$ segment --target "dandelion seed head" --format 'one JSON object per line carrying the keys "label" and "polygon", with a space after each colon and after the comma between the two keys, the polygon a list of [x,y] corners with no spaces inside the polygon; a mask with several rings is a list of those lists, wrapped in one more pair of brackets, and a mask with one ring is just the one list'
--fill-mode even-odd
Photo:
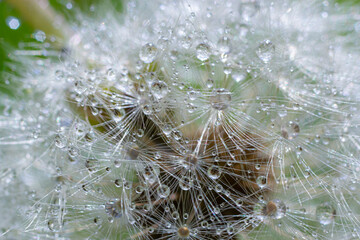
{"label": "dandelion seed head", "polygon": [[[241,236],[248,239],[338,239],[343,235],[349,239],[359,237],[358,208],[359,139],[358,134],[358,78],[360,71],[357,62],[359,52],[356,46],[356,14],[348,12],[344,5],[318,1],[309,4],[290,1],[203,1],[156,1],[127,1],[122,16],[107,11],[107,17],[101,16],[101,6],[93,6],[94,17],[79,14],[72,26],[77,30],[68,43],[69,52],[62,53],[60,62],[56,59],[59,53],[52,53],[45,43],[51,37],[40,31],[34,33],[36,51],[25,46],[15,53],[9,68],[25,69],[19,77],[12,72],[6,73],[12,82],[18,100],[1,97],[0,112],[0,158],[5,168],[0,174],[1,196],[14,200],[25,214],[21,226],[10,224],[20,222],[16,217],[1,225],[6,229],[5,233],[23,237],[114,239],[231,239]],[[7,204],[1,203],[0,208],[12,213]],[[65,5],[74,12],[76,5]],[[18,197],[26,189],[28,194]]]}

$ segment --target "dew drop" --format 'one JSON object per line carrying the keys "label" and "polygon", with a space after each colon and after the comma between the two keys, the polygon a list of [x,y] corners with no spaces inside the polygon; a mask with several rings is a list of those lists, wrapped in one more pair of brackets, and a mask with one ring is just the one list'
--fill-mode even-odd
{"label": "dew drop", "polygon": [[257,185],[261,188],[264,188],[267,184],[267,180],[266,176],[258,176],[256,180]]}
{"label": "dew drop", "polygon": [[209,224],[206,220],[205,220],[201,222],[201,227],[204,228],[208,228]]}
{"label": "dew drop", "polygon": [[116,179],[114,182],[116,187],[121,187],[121,181],[122,183],[121,179]]}
{"label": "dew drop", "polygon": [[300,131],[300,127],[299,126],[296,122],[290,121],[289,121],[287,125],[283,127],[282,126],[281,135],[286,139],[287,139],[291,140],[297,137]]}
{"label": "dew drop", "polygon": [[243,200],[241,199],[237,199],[235,202],[238,207],[241,207],[243,204]]}
{"label": "dew drop", "polygon": [[15,30],[16,30],[20,27],[20,23],[19,19],[11,16],[6,19],[7,25],[8,25],[10,29]]}
{"label": "dew drop", "polygon": [[210,49],[209,45],[208,45],[204,43],[200,43],[196,48],[196,57],[201,61],[205,61],[209,59],[210,55]]}
{"label": "dew drop", "polygon": [[227,54],[229,53],[231,49],[230,40],[228,37],[224,36],[225,37],[221,37],[218,41],[217,45],[220,53],[223,54]]}
{"label": "dew drop", "polygon": [[86,91],[86,87],[83,81],[81,80],[76,80],[74,83],[74,91],[79,94],[81,94],[85,92]]}
{"label": "dew drop", "polygon": [[152,112],[152,108],[151,105],[147,104],[141,106],[144,114],[147,115],[151,115],[153,111]]}
{"label": "dew drop", "polygon": [[273,58],[275,51],[275,47],[273,43],[269,40],[265,40],[259,45],[256,51],[257,56],[265,63],[267,63]]}
{"label": "dew drop", "polygon": [[210,178],[216,180],[214,179],[218,179],[221,175],[222,172],[220,167],[215,165],[211,166],[208,170],[207,173]]}
{"label": "dew drop", "polygon": [[316,216],[319,222],[323,225],[327,225],[331,224],[334,220],[336,214],[336,210],[334,208],[329,202],[325,202],[317,207],[316,210]]}
{"label": "dew drop", "polygon": [[138,129],[136,135],[140,138],[144,136],[144,130],[142,129]]}
{"label": "dew drop", "polygon": [[160,198],[167,198],[169,196],[170,192],[170,188],[166,185],[160,185],[157,189],[158,194]]}
{"label": "dew drop", "polygon": [[184,176],[180,179],[179,184],[179,185],[182,190],[187,191],[192,187],[192,181],[189,177],[185,176]]}
{"label": "dew drop", "polygon": [[231,93],[227,90],[223,88],[218,88],[220,89],[214,89],[210,97],[211,106],[215,109],[218,110],[224,110],[229,107],[231,100]]}
{"label": "dew drop", "polygon": [[175,220],[179,219],[179,215],[180,216],[178,212],[176,211],[172,213],[172,218]]}
{"label": "dew drop", "polygon": [[144,187],[140,185],[136,187],[135,190],[137,194],[141,194],[144,190]]}
{"label": "dew drop", "polygon": [[238,83],[242,81],[246,78],[246,74],[242,72],[238,71],[233,71],[232,73],[232,77],[235,81],[236,82]]}
{"label": "dew drop", "polygon": [[182,134],[181,131],[177,130],[173,130],[172,133],[173,138],[178,141],[179,140],[182,138]]}
{"label": "dew drop", "polygon": [[146,43],[141,49],[139,55],[140,59],[145,63],[150,63],[154,61],[156,57],[157,53],[157,49],[156,46],[151,43]]}
{"label": "dew drop", "polygon": [[95,169],[98,165],[99,164],[97,159],[89,159],[85,161],[85,167],[89,170],[87,171],[91,172],[95,171]]}
{"label": "dew drop", "polygon": [[214,83],[214,80],[209,78],[208,80],[207,78],[206,84],[207,88],[212,88]]}
{"label": "dew drop", "polygon": [[260,8],[260,7],[257,1],[251,0],[247,0],[249,1],[241,2],[239,9],[239,12],[242,18],[246,21],[248,21],[257,14]]}
{"label": "dew drop", "polygon": [[284,217],[286,212],[286,206],[283,201],[282,201],[279,199],[275,199],[273,200],[268,202],[263,210],[265,215],[270,217],[274,219],[280,219]]}
{"label": "dew drop", "polygon": [[71,146],[70,148],[69,146],[68,152],[69,156],[73,158],[79,155],[79,150],[75,147]]}
{"label": "dew drop", "polygon": [[114,199],[105,203],[105,211],[110,217],[119,218],[122,216],[121,209],[121,201],[118,199]]}
{"label": "dew drop", "polygon": [[116,75],[115,71],[111,68],[109,68],[106,73],[107,79],[110,81],[114,81],[116,79]]}
{"label": "dew drop", "polygon": [[61,134],[59,134],[55,136],[55,146],[61,149],[65,147],[67,142],[65,136]]}
{"label": "dew drop", "polygon": [[151,85],[151,91],[154,97],[158,99],[161,99],[165,97],[168,93],[168,87],[166,83],[162,81],[153,81]]}

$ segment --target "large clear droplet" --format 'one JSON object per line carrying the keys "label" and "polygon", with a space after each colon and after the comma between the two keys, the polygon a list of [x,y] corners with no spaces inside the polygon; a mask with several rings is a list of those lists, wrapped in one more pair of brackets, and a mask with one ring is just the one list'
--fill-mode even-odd
{"label": "large clear droplet", "polygon": [[231,50],[230,39],[227,37],[221,37],[218,41],[217,45],[220,53],[223,54],[228,54]]}
{"label": "large clear droplet", "polygon": [[151,43],[146,43],[141,49],[139,55],[140,59],[145,63],[150,63],[154,61],[157,55],[157,50],[156,46]]}
{"label": "large clear droplet", "polygon": [[258,176],[256,180],[257,185],[261,188],[264,188],[267,184],[267,180],[266,176]]}
{"label": "large clear droplet", "polygon": [[335,209],[329,202],[325,202],[317,207],[316,212],[316,216],[319,222],[323,225],[327,225],[331,224],[334,220],[336,214],[336,210]]}
{"label": "large clear droplet", "polygon": [[185,191],[189,190],[192,186],[192,181],[189,177],[185,176],[184,176],[180,179],[179,184],[180,188]]}
{"label": "large clear droplet", "polygon": [[257,56],[265,63],[267,63],[274,57],[275,51],[275,47],[273,43],[269,40],[265,40],[259,45],[256,51]]}
{"label": "large clear droplet", "polygon": [[222,172],[220,167],[215,165],[214,165],[210,167],[207,172],[209,177],[212,179],[214,179],[214,180],[219,178],[220,177]]}
{"label": "large clear droplet", "polygon": [[257,14],[260,8],[260,7],[257,1],[253,0],[247,0],[249,1],[242,2],[239,7],[239,12],[242,18],[246,21],[248,21]]}
{"label": "large clear droplet", "polygon": [[263,210],[265,215],[271,218],[276,219],[280,219],[284,217],[286,212],[286,206],[283,201],[282,201],[279,199],[275,199],[273,200],[268,202]]}
{"label": "large clear droplet", "polygon": [[157,191],[159,195],[160,198],[167,198],[169,196],[170,192],[170,188],[166,185],[160,185],[157,189]]}
{"label": "large clear droplet", "polygon": [[218,110],[224,110],[229,107],[231,100],[231,93],[227,90],[223,88],[219,88],[221,89],[214,89],[210,97],[211,106],[215,109]]}
{"label": "large clear droplet", "polygon": [[121,209],[121,201],[118,199],[114,199],[105,203],[105,212],[110,216],[116,218],[120,218],[122,216]]}
{"label": "large clear droplet", "polygon": [[154,97],[158,99],[161,99],[165,97],[168,93],[168,87],[166,83],[162,81],[155,81],[151,83],[151,91]]}
{"label": "large clear droplet", "polygon": [[208,60],[210,56],[211,52],[210,51],[210,46],[204,43],[200,43],[196,48],[196,56],[199,60],[204,61]]}
{"label": "large clear droplet", "polygon": [[61,134],[59,134],[55,136],[55,146],[61,149],[65,147],[67,143],[65,136]]}
{"label": "large clear droplet", "polygon": [[285,137],[283,138],[291,140],[297,137],[300,131],[300,127],[299,126],[296,122],[291,121],[290,120],[286,126],[282,127],[281,132],[282,137]]}

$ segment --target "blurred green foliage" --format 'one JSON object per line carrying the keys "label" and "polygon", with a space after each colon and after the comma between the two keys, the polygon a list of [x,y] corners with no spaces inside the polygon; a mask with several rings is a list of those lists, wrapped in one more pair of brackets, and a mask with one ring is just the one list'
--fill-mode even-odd
{"label": "blurred green foliage", "polygon": [[[7,61],[8,55],[14,49],[18,48],[19,43],[29,40],[37,29],[34,29],[31,25],[24,21],[22,17],[17,10],[12,7],[6,0],[0,0],[0,70],[1,72],[5,70],[5,62]],[[74,9],[78,9],[82,12],[89,15],[93,14],[90,10],[92,6],[100,6],[107,5],[110,3],[112,7],[112,11],[116,11],[121,12],[123,8],[122,1],[120,0],[77,0],[73,1],[65,0],[49,0],[50,4],[54,10],[63,16],[68,22],[75,21],[78,11]],[[14,17],[20,21],[20,26],[16,29],[11,29],[8,24],[12,17]],[[0,84],[4,80],[0,79]]]}

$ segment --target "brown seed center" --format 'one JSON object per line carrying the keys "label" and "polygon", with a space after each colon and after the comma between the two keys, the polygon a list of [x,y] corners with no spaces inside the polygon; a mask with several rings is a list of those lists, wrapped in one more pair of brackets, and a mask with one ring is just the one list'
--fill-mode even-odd
{"label": "brown seed center", "polygon": [[178,230],[178,233],[179,237],[184,238],[188,237],[190,235],[190,231],[188,227],[184,226],[182,228],[181,226]]}
{"label": "brown seed center", "polygon": [[190,155],[187,155],[185,160],[187,164],[189,164],[191,166],[196,165],[198,161],[198,160],[197,156],[193,154],[188,154]]}
{"label": "brown seed center", "polygon": [[268,202],[268,203],[265,210],[265,215],[268,216],[273,216],[277,211],[277,205],[273,202],[272,201]]}

